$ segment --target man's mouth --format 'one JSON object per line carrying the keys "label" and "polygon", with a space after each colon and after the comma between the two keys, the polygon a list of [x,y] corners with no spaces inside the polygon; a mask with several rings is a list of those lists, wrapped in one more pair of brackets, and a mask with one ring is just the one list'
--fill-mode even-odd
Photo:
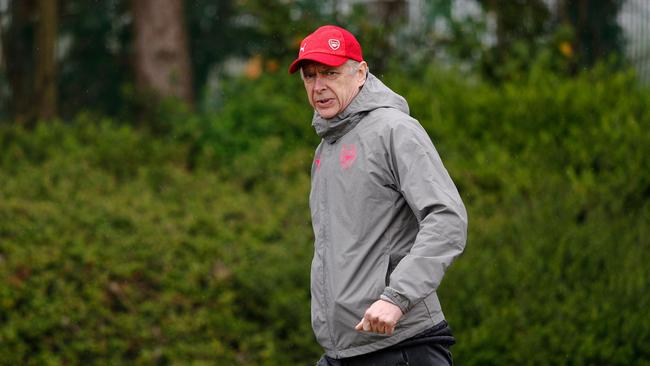
{"label": "man's mouth", "polygon": [[331,105],[334,101],[334,98],[324,98],[326,99],[321,99],[316,101],[316,105],[319,107],[327,107]]}

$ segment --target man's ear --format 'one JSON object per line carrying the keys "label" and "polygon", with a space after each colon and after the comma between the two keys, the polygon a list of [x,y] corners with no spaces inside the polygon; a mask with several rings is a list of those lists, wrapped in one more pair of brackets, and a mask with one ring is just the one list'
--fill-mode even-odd
{"label": "man's ear", "polygon": [[357,70],[357,80],[360,88],[365,82],[367,77],[368,71],[368,66],[366,62],[365,61],[361,61]]}

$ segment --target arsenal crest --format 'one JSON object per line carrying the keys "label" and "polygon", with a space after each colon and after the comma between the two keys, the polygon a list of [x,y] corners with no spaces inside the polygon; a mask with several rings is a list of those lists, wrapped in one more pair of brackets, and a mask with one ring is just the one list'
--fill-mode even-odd
{"label": "arsenal crest", "polygon": [[339,49],[340,45],[340,41],[337,39],[330,39],[329,38],[328,43],[331,49],[335,51]]}
{"label": "arsenal crest", "polygon": [[314,162],[315,171],[318,172],[320,169],[321,162],[320,155],[315,157]]}
{"label": "arsenal crest", "polygon": [[356,147],[354,144],[343,144],[341,149],[339,158],[340,164],[343,169],[347,169],[351,167],[356,159],[357,156]]}

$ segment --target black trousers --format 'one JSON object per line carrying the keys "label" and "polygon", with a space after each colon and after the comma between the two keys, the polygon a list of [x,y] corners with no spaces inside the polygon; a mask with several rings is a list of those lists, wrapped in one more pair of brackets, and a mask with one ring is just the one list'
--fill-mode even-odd
{"label": "black trousers", "polygon": [[449,347],[456,343],[446,322],[442,322],[426,332],[413,338],[391,347],[366,354],[342,359],[333,359],[324,355],[316,366],[412,366],[450,366],[453,364],[452,357]]}

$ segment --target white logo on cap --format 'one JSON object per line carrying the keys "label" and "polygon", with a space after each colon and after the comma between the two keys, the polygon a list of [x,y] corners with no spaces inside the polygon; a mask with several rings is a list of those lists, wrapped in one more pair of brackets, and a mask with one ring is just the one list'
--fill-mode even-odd
{"label": "white logo on cap", "polygon": [[337,39],[330,39],[329,38],[328,43],[331,49],[335,51],[339,49],[340,45],[340,41]]}
{"label": "white logo on cap", "polygon": [[307,42],[305,42],[302,46],[301,48],[300,46],[300,50],[299,52],[301,53],[305,51],[305,48],[307,44]]}

